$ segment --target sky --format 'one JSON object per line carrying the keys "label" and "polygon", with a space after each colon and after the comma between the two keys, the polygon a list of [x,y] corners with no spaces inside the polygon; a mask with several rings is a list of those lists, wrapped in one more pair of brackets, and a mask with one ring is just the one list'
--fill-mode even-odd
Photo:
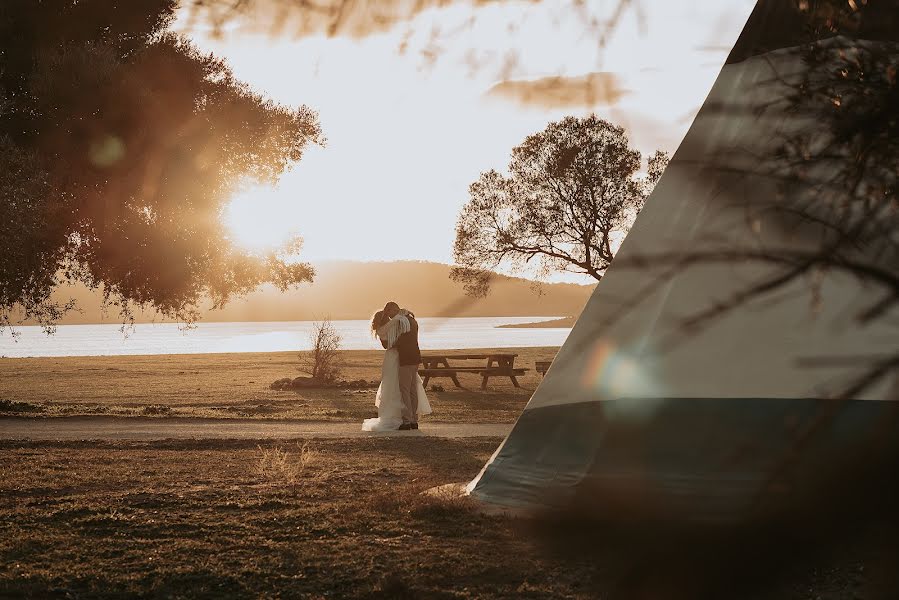
{"label": "sky", "polygon": [[216,34],[183,17],[179,25],[201,48],[227,59],[237,76],[273,99],[291,106],[306,104],[317,111],[328,143],[323,148],[312,147],[276,188],[249,188],[232,200],[226,218],[238,243],[253,248],[273,245],[297,233],[304,239],[303,260],[421,260],[451,263],[456,218],[480,172],[493,168],[505,171],[512,148],[553,120],[566,116],[594,113],[626,128],[632,144],[646,156],[658,148],[673,153],[699,109],[755,2],[748,0],[641,0],[624,11],[604,43],[600,41],[617,3],[612,0],[544,2],[445,3],[373,34],[352,35],[338,31],[332,37],[284,25],[276,34],[264,18],[232,20]]}

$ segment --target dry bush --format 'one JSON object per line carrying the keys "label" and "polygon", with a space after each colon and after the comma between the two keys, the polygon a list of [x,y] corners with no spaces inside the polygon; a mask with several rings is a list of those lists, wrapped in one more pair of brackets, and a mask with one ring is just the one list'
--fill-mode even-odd
{"label": "dry bush", "polygon": [[300,362],[302,370],[309,373],[313,378],[323,382],[334,382],[338,377],[342,368],[340,353],[342,338],[329,318],[315,322],[310,337],[312,348],[308,351],[300,354]]}
{"label": "dry bush", "polygon": [[294,455],[278,446],[268,449],[258,446],[260,457],[255,466],[255,473],[261,478],[274,485],[278,484],[295,489],[300,480],[304,475],[307,469],[318,458],[318,452],[309,448],[308,442],[301,446],[297,442],[297,451]]}

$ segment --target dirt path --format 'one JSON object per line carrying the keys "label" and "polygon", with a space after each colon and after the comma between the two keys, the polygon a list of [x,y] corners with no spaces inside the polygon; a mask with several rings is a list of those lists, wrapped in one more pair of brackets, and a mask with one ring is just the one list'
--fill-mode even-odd
{"label": "dirt path", "polygon": [[423,423],[420,430],[372,433],[360,431],[360,423],[243,420],[231,419],[82,417],[60,417],[56,418],[0,418],[0,439],[59,440],[148,440],[171,439],[252,439],[283,438],[345,438],[409,436],[452,438],[504,437],[511,431],[512,424],[489,424]]}

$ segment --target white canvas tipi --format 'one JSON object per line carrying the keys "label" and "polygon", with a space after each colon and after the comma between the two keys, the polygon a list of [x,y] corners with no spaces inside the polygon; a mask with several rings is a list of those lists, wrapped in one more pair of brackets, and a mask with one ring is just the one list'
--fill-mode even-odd
{"label": "white canvas tipi", "polygon": [[[598,513],[649,512],[680,518],[733,519],[757,507],[760,499],[786,496],[868,450],[873,440],[899,442],[895,369],[841,401],[831,399],[849,389],[877,357],[897,355],[896,310],[888,318],[861,322],[857,316],[869,307],[877,290],[842,271],[806,273],[752,297],[740,296],[786,269],[775,257],[818,247],[826,234],[806,218],[793,222],[775,208],[811,194],[832,206],[841,192],[809,188],[815,169],[828,174],[834,165],[812,165],[786,189],[781,151],[787,140],[806,135],[814,143],[824,124],[791,108],[790,98],[809,67],[797,49],[808,29],[788,0],[760,1],[692,126],[546,376],[505,441],[467,490],[478,499],[511,507],[578,506]],[[812,42],[835,51],[853,39],[833,37]],[[896,273],[899,257],[888,254],[871,260]],[[767,253],[772,261],[746,258]],[[706,315],[690,328],[689,320]]]}

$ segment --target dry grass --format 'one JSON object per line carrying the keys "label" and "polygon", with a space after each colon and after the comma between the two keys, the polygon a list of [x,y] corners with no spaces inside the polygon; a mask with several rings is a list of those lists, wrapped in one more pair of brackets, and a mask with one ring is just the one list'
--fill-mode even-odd
{"label": "dry grass", "polygon": [[[375,415],[374,390],[339,390],[333,389],[288,391],[270,390],[269,384],[279,378],[300,375],[296,353],[281,353],[17,359],[0,359],[0,414],[25,414],[47,416],[94,414],[130,416],[191,416],[213,418],[275,418],[309,420],[358,421]],[[430,391],[435,412],[429,419],[436,422],[514,422],[541,379],[532,369],[536,360],[550,359],[557,353],[555,348],[525,348],[510,350],[519,353],[518,363],[532,370],[520,380],[524,389],[515,389],[508,380],[494,379],[486,392],[479,391],[479,378],[462,376],[462,381],[469,389],[457,390],[446,380],[434,380],[445,391]],[[347,351],[341,354],[345,379],[379,380],[382,351]]]}
{"label": "dry grass", "polygon": [[[497,547],[508,538],[498,521],[426,498],[420,492],[449,479],[472,477],[500,440],[316,440],[314,450],[283,441],[259,447],[256,442],[185,442],[80,444],[0,444],[0,451],[11,464],[0,484],[0,597],[46,597],[49,591],[64,597],[115,597],[125,595],[237,598],[251,596],[320,597],[383,597],[405,585],[419,595],[441,594],[456,587],[448,569],[463,575],[459,586],[474,589],[486,565],[471,565],[468,556],[487,538]],[[497,583],[495,576],[483,589],[491,596]],[[521,565],[506,576],[520,577]],[[483,559],[495,563],[499,553]]]}
{"label": "dry grass", "polygon": [[285,450],[280,446],[269,448],[258,446],[260,456],[258,462],[255,466],[254,471],[256,475],[275,486],[283,486],[296,492],[296,488],[309,467],[317,459],[317,452],[311,449],[308,441],[301,445],[296,443],[296,454],[292,454],[290,450]]}
{"label": "dry grass", "polygon": [[[496,448],[499,439],[441,439],[416,437],[271,441],[190,440],[158,442],[0,442],[0,598],[107,598],[132,597],[225,598],[268,597],[301,598],[694,598],[702,594],[697,584],[712,580],[711,565],[722,566],[740,542],[728,540],[696,553],[685,552],[683,538],[647,531],[597,529],[581,524],[526,522],[482,514],[470,499],[451,494],[422,494],[431,487],[472,478]],[[28,415],[98,414],[257,417],[355,421],[375,414],[370,391],[356,393],[333,390],[282,392],[267,389],[271,381],[294,372],[295,354],[281,354],[0,360],[0,412]],[[858,545],[837,548],[810,565],[798,562],[790,547],[782,548],[784,569],[772,580],[769,561],[750,561],[739,584],[720,578],[735,591],[748,581],[767,598],[880,598],[871,589],[898,589],[877,581],[876,564],[894,565],[896,556],[862,540]],[[510,422],[517,417],[539,379],[531,372],[521,392],[502,382],[488,392],[453,390],[433,393],[436,422]],[[377,378],[379,352],[347,352],[348,378]],[[552,357],[554,349],[521,350],[523,364]],[[885,528],[873,535],[895,540]]]}
{"label": "dry grass", "polygon": [[[664,538],[660,532],[592,528],[576,523],[536,523],[482,515],[468,498],[422,494],[432,486],[471,479],[500,442],[496,439],[474,440],[373,438],[350,440],[316,440],[305,449],[289,439],[260,445],[255,441],[215,441],[28,443],[0,442],[4,476],[0,477],[0,598],[108,598],[131,597],[228,598],[698,598],[702,589],[689,586],[710,579],[724,552],[687,553],[684,536]],[[788,547],[780,563],[789,569],[784,579],[773,581],[762,560],[749,563],[748,577],[765,591],[750,598],[888,598],[871,593],[872,570],[857,547],[845,547],[811,565],[800,565]],[[745,580],[727,580],[721,597],[736,598]]]}

